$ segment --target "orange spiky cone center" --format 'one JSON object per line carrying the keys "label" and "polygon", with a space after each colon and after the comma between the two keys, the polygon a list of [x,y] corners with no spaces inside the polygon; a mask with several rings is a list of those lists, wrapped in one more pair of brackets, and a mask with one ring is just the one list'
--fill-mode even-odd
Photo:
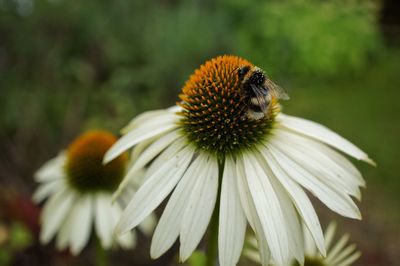
{"label": "orange spiky cone center", "polygon": [[248,103],[245,98],[238,73],[239,68],[245,66],[252,66],[252,64],[246,60],[236,56],[220,56],[206,62],[192,74],[182,90],[180,97],[182,101],[178,103],[183,109],[181,122],[184,134],[190,143],[194,143],[198,148],[220,156],[235,153],[244,149],[252,148],[254,144],[259,143],[265,139],[272,126],[275,114],[260,120],[251,120],[246,117],[247,105]]}

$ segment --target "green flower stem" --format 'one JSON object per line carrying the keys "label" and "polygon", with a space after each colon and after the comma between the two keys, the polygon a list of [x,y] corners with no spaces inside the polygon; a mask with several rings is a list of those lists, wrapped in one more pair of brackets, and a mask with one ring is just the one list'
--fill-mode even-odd
{"label": "green flower stem", "polygon": [[219,177],[218,179],[219,185],[216,203],[215,206],[211,219],[210,224],[208,243],[208,245],[206,255],[206,262],[205,266],[215,266],[218,255],[218,235],[219,213],[220,198],[222,179],[224,163],[224,159],[220,159],[218,164],[219,168]]}
{"label": "green flower stem", "polygon": [[102,246],[99,239],[97,237],[96,240],[96,265],[99,266],[107,266],[108,264],[107,252]]}

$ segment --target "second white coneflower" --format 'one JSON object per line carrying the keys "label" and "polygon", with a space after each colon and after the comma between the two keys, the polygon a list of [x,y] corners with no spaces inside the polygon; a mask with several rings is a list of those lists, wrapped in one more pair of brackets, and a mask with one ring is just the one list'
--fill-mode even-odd
{"label": "second white coneflower", "polygon": [[[101,246],[106,249],[111,248],[113,244],[118,244],[124,248],[132,248],[135,244],[135,233],[132,232],[121,237],[115,238],[113,233],[116,224],[122,212],[122,206],[111,201],[112,194],[118,186],[126,170],[127,154],[123,153],[107,165],[102,165],[102,160],[105,153],[116,141],[115,136],[108,132],[100,130],[86,132],[75,139],[70,145],[67,150],[62,152],[55,158],[49,161],[36,172],[35,178],[40,184],[34,195],[34,200],[38,203],[48,198],[44,205],[41,215],[41,226],[40,241],[45,245],[57,234],[56,245],[58,249],[64,249],[68,247],[73,255],[78,255],[89,242],[93,230],[100,241]],[[135,187],[131,185],[124,188],[124,197],[134,194]],[[151,216],[143,228],[151,230]]]}
{"label": "second white coneflower", "polygon": [[[124,129],[125,135],[106,153],[105,162],[111,161],[129,148],[135,146],[139,156],[129,171],[126,178],[134,178],[136,171],[149,164],[146,180],[125,209],[116,230],[121,234],[135,227],[148,215],[172,192],[171,196],[154,233],[151,248],[151,256],[156,259],[169,249],[179,236],[180,243],[180,260],[185,261],[197,247],[206,231],[215,208],[219,214],[218,235],[219,263],[223,266],[236,264],[241,254],[247,222],[256,233],[262,265],[267,265],[271,256],[277,265],[286,265],[295,257],[301,264],[304,260],[303,233],[301,223],[304,222],[321,253],[326,254],[322,231],[318,218],[304,189],[308,190],[334,211],[346,217],[360,219],[361,215],[352,198],[360,198],[360,187],[365,185],[360,173],[346,158],[332,148],[339,150],[357,159],[372,163],[366,154],[348,141],[326,128],[313,122],[279,113],[278,95],[269,86],[256,92],[257,85],[263,85],[266,78],[260,70],[244,59],[234,56],[221,56],[206,62],[190,78],[183,88],[180,105],[169,109],[146,112],[135,119]],[[253,76],[248,76],[251,69],[258,73]]]}

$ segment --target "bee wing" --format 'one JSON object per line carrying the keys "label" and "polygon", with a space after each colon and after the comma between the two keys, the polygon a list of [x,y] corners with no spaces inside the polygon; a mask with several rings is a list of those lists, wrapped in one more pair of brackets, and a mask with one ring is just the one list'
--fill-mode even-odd
{"label": "bee wing", "polygon": [[261,89],[256,86],[252,84],[251,83],[251,87],[257,100],[260,107],[262,111],[265,111],[267,107],[265,99],[265,95]]}
{"label": "bee wing", "polygon": [[289,96],[285,91],[285,90],[278,85],[273,82],[269,79],[268,78],[265,82],[272,95],[279,99],[285,100],[289,100]]}

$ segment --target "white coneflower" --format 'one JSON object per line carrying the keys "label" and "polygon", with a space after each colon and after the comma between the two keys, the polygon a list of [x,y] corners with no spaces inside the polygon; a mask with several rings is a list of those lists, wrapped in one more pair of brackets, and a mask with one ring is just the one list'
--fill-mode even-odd
{"label": "white coneflower", "polygon": [[221,265],[235,265],[239,259],[243,245],[247,221],[255,232],[259,245],[263,265],[267,265],[270,257],[279,265],[286,265],[294,257],[301,263],[304,259],[303,236],[301,222],[305,223],[321,253],[325,254],[324,240],[318,218],[304,189],[308,190],[334,211],[346,217],[360,219],[361,215],[351,196],[360,198],[360,187],[365,185],[363,178],[356,168],[344,157],[331,148],[339,150],[357,159],[372,163],[366,154],[351,143],[325,127],[310,121],[279,113],[277,99],[271,94],[269,113],[260,119],[250,119],[246,114],[250,102],[243,93],[242,84],[238,70],[254,66],[247,61],[235,56],[221,56],[206,62],[188,80],[180,96],[182,102],[170,109],[146,112],[135,119],[124,129],[125,135],[106,153],[105,162],[109,162],[134,145],[140,155],[127,174],[127,179],[134,177],[136,171],[149,164],[145,181],[124,211],[116,230],[121,234],[135,227],[148,215],[172,192],[171,196],[153,235],[150,256],[157,258],[170,248],[179,236],[180,243],[180,258],[183,262],[192,254],[204,235],[214,211],[219,209],[218,235],[219,259]]}
{"label": "white coneflower", "polygon": [[[334,236],[336,229],[336,222],[331,222],[326,230],[324,235],[325,245],[327,252],[326,256],[322,256],[318,251],[314,241],[306,227],[304,231],[305,257],[304,266],[349,266],[355,262],[361,255],[361,252],[357,250],[355,244],[348,245],[349,235],[347,234],[343,235],[339,240],[334,240]],[[257,249],[257,243],[253,236],[248,239],[249,248],[245,250],[245,255],[252,260],[256,262],[260,262],[260,259],[258,255],[253,249]],[[300,266],[296,260],[290,265],[296,266]],[[273,261],[269,264],[276,265]]]}
{"label": "white coneflower", "polygon": [[[113,234],[116,224],[122,212],[122,208],[119,204],[111,202],[112,193],[117,188],[125,173],[127,159],[127,155],[123,153],[107,165],[102,165],[102,160],[105,153],[117,139],[110,133],[103,131],[90,131],[78,137],[69,147],[67,151],[61,153],[55,158],[46,163],[35,175],[35,179],[40,184],[34,195],[34,200],[38,203],[48,197],[41,214],[41,228],[40,239],[43,244],[47,243],[57,234],[56,247],[63,250],[69,246],[73,255],[79,254],[89,241],[93,226],[103,248],[110,248],[115,242],[124,248],[134,247],[135,241],[135,236],[133,232],[114,239]],[[127,186],[124,195],[132,195],[133,187]]]}

